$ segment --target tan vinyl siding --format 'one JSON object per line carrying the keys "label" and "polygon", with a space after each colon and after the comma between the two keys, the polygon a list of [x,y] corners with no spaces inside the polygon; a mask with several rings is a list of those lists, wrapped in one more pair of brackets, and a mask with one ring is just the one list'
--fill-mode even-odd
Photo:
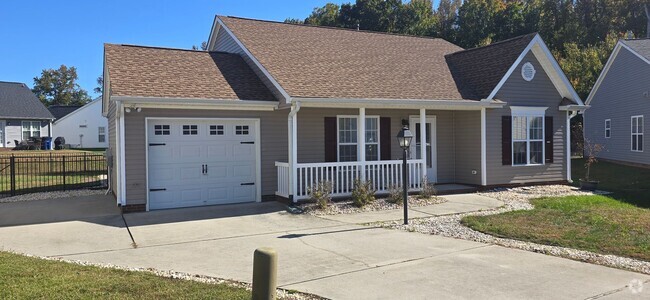
{"label": "tan vinyl siding", "polygon": [[110,178],[111,184],[111,188],[114,195],[117,193],[115,193],[117,178],[117,168],[116,151],[117,147],[116,140],[117,135],[116,130],[116,105],[114,101],[111,101],[109,104],[107,117],[108,119],[108,134],[109,148],[108,150],[111,154],[113,158],[113,166],[111,170]]}
{"label": "tan vinyl siding", "polygon": [[[278,99],[284,99],[281,93],[270,80],[263,72],[252,60],[245,52],[236,42],[226,31],[222,29],[218,32],[216,43],[215,41],[214,51],[218,51],[239,54],[274,96]],[[249,99],[243,99],[246,100],[251,100]]]}
{"label": "tan vinyl siding", "polygon": [[[566,150],[565,136],[566,112],[559,111],[558,106],[562,99],[549,78],[533,54],[529,52],[498,93],[495,98],[509,103],[502,109],[487,110],[487,184],[491,185],[566,180]],[[553,139],[553,156],[554,162],[539,166],[502,166],[501,125],[502,116],[511,116],[510,106],[539,106],[547,107],[546,116],[553,117],[554,132]],[[537,71],[534,79],[530,82],[525,81],[521,75],[521,66],[527,62],[531,62]]]}
{"label": "tan vinyl siding", "polygon": [[260,118],[261,147],[262,195],[274,195],[277,184],[275,161],[287,161],[287,118],[288,110],[269,111],[233,111],[199,110],[161,109],[152,109],[144,108],[140,113],[132,112],[125,115],[126,188],[127,204],[146,204],[146,168],[145,155],[146,151],[145,130],[145,117],[199,118]]}
{"label": "tan vinyl siding", "polygon": [[[650,152],[648,140],[650,129],[650,98],[644,94],[650,92],[650,65],[623,47],[615,59],[602,83],[590,102],[591,107],[585,112],[585,137],[595,144],[600,144],[605,147],[598,157],[632,163],[650,164]],[[631,152],[631,116],[644,115],[644,152]],[[611,119],[611,138],[605,138],[605,119]]]}
{"label": "tan vinyl siding", "polygon": [[[455,181],[459,183],[481,185],[481,150],[480,111],[458,111],[454,113],[455,145],[454,149],[455,169]],[[476,171],[476,174],[472,174],[472,171]]]}
{"label": "tan vinyl siding", "polygon": [[[358,116],[360,110],[356,109],[340,109],[302,108],[298,113],[298,163],[312,163],[325,161],[324,138],[324,117],[335,117],[345,115]],[[428,116],[436,115],[437,135],[437,170],[438,182],[454,182],[454,161],[453,157],[454,153],[453,124],[453,111],[427,111]],[[402,127],[402,119],[408,120],[410,116],[414,115],[419,117],[419,110],[396,110],[366,109],[366,116],[391,117],[391,137],[395,137]],[[397,142],[396,137],[391,142],[391,159],[402,159],[402,151]]]}

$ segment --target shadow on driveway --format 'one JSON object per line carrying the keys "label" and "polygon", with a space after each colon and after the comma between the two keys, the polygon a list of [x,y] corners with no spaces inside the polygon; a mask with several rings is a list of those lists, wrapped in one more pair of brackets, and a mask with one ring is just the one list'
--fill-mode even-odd
{"label": "shadow on driveway", "polygon": [[129,227],[145,226],[150,225],[195,221],[224,218],[238,217],[265,214],[284,211],[286,207],[282,203],[271,201],[273,202],[232,204],[206,206],[186,208],[170,209],[146,212],[134,213],[129,213],[124,215]]}
{"label": "shadow on driveway", "polygon": [[115,198],[110,195],[93,195],[87,196],[28,201],[0,203],[0,227],[49,223],[71,221],[86,221],[94,223],[102,223],[105,225],[124,227],[123,222],[115,222],[116,217],[121,219],[120,215],[120,211],[116,204]]}

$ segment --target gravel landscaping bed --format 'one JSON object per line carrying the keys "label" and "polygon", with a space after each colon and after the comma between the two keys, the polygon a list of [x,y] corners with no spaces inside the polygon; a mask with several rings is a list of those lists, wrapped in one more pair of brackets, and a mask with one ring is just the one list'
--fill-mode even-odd
{"label": "gravel landscaping bed", "polygon": [[[345,214],[351,214],[365,212],[400,209],[404,208],[402,204],[389,203],[386,198],[380,198],[375,200],[375,201],[360,208],[353,205],[351,201],[341,201],[330,204],[327,209],[320,209],[316,203],[308,203],[303,205],[302,207],[305,212],[311,215],[317,216]],[[409,207],[418,207],[443,203],[447,201],[447,200],[441,197],[434,197],[422,199],[412,196],[410,196],[408,202]]]}
{"label": "gravel landscaping bed", "polygon": [[0,203],[18,202],[27,201],[43,200],[61,198],[74,197],[85,196],[100,195],[105,194],[106,191],[103,189],[79,189],[81,190],[60,191],[33,193],[4,198],[0,198]]}
{"label": "gravel landscaping bed", "polygon": [[547,186],[522,187],[514,188],[504,188],[478,193],[481,195],[494,198],[505,202],[503,206],[495,209],[466,213],[418,219],[412,219],[409,225],[404,225],[399,221],[382,222],[370,224],[377,226],[427,234],[431,234],[492,244],[572,259],[612,267],[626,269],[650,275],[650,262],[611,255],[598,254],[592,252],[562,247],[552,246],[497,237],[479,232],[462,225],[460,221],[464,216],[476,215],[480,216],[497,214],[517,210],[529,210],[535,207],[528,201],[533,198],[579,195],[606,194],[606,192],[598,191],[593,193],[582,191],[574,187],[562,185],[551,185]]}
{"label": "gravel landscaping bed", "polygon": [[[82,261],[65,259],[58,257],[44,257],[21,253],[12,252],[16,254],[48,260],[57,261],[75,264],[83,266],[91,266],[103,268],[110,268],[128,271],[141,272],[147,272],[161,277],[174,279],[187,280],[210,284],[225,284],[230,286],[252,290],[252,284],[233,280],[209,276],[185,273],[171,270],[165,271],[152,268],[141,268],[127,267],[110,264],[94,263]],[[327,299],[316,295],[278,288],[276,294],[278,299],[295,300],[314,300]]]}

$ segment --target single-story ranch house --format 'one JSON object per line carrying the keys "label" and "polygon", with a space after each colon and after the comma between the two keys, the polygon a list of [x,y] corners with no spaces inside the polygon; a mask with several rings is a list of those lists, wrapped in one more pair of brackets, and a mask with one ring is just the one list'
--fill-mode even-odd
{"label": "single-story ranch house", "polygon": [[26,84],[17,82],[6,82],[0,81],[0,148],[16,148],[18,144],[31,138],[51,137],[53,116]]}
{"label": "single-story ranch house", "polygon": [[103,112],[109,119],[109,145],[112,155],[112,186],[119,205],[126,211],[132,211],[255,201],[278,196],[296,201],[307,199],[309,186],[321,181],[332,182],[334,196],[350,195],[354,179],[370,180],[379,193],[401,184],[401,150],[395,137],[404,125],[408,125],[416,136],[409,152],[409,189],[417,191],[424,179],[434,183],[455,183],[485,187],[490,186],[571,181],[568,125],[570,118],[585,107],[539,35],[530,34],[478,48],[465,50],[442,39],[409,36],[217,16],[210,34],[207,52],[153,47],[109,44],[105,45]]}
{"label": "single-story ranch house", "polygon": [[584,135],[586,140],[593,144],[602,145],[602,151],[597,154],[598,158],[620,163],[646,167],[650,167],[650,150],[644,148],[644,130],[648,127],[650,116],[650,39],[619,40],[585,103],[591,107],[584,115]]}

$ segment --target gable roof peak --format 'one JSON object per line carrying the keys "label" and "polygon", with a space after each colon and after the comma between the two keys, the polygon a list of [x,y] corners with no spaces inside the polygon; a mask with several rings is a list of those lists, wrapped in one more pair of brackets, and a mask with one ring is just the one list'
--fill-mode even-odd
{"label": "gable roof peak", "polygon": [[329,30],[339,30],[343,31],[370,34],[375,34],[391,36],[412,38],[434,40],[441,40],[447,42],[449,42],[441,38],[426,36],[421,36],[405,34],[388,32],[377,31],[360,29],[354,28],[340,27],[326,26],[307,24],[286,23],[281,21],[267,20],[250,18],[234,16],[229,16],[217,15],[216,17],[223,20],[223,18],[237,19],[247,21],[262,22],[267,23],[284,25],[291,26],[297,26],[301,27],[322,29]]}

